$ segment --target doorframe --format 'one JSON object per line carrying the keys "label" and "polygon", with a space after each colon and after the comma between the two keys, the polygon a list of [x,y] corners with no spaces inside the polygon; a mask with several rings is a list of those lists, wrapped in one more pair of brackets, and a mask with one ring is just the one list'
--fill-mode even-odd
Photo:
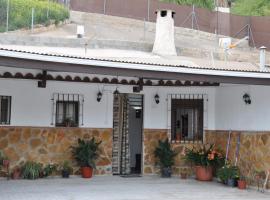
{"label": "doorframe", "polygon": [[[144,175],[144,127],[145,111],[144,107],[145,103],[145,94],[135,93],[121,93],[118,95],[125,94],[123,95],[135,94],[140,95],[142,100],[142,115],[141,132],[141,145],[142,143],[141,150],[141,171],[140,175]],[[113,174],[113,170],[112,172],[112,175],[118,176],[122,174],[118,173],[120,174]],[[113,106],[112,106],[114,109],[114,97],[115,97],[113,93]],[[112,157],[113,155],[113,148],[114,144],[113,146],[113,140],[112,143]],[[113,114],[113,122],[114,120],[114,113],[111,114]],[[113,133],[114,135],[114,127],[111,129],[113,129]],[[114,112],[114,110],[112,111]],[[113,137],[113,135],[111,136]],[[113,157],[112,158],[113,160]]]}

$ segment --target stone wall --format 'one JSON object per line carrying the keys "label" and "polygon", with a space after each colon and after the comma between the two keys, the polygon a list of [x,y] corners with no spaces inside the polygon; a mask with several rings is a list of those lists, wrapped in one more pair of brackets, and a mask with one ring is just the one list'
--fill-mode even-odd
{"label": "stone wall", "polygon": [[[145,129],[144,132],[144,139],[143,137],[144,145],[144,174],[156,174],[160,173],[160,170],[156,163],[156,160],[154,156],[154,151],[157,145],[159,140],[165,140],[168,136],[168,131],[165,129]],[[185,169],[185,170],[191,166],[185,162],[183,158],[182,152],[185,147],[189,148],[195,145],[199,145],[200,144],[182,143],[176,143],[172,144],[173,149],[178,153],[175,159],[175,165],[173,168],[173,175],[180,175],[181,169]]]}
{"label": "stone wall", "polygon": [[[252,177],[255,171],[261,171],[270,170],[270,132],[252,132],[236,131],[232,131],[231,140],[231,145],[229,153],[229,158],[234,164],[235,159],[235,155],[237,138],[240,133],[240,145],[238,165],[239,165],[241,172],[244,176]],[[228,138],[229,131],[206,131],[206,141],[209,143],[214,143],[222,148],[225,153],[226,151],[226,146]]]}
{"label": "stone wall", "polygon": [[[270,132],[238,132],[234,131],[232,134],[231,143],[231,147],[229,153],[229,159],[234,162],[235,156],[235,152],[237,139],[237,135],[241,133],[240,146],[239,159],[238,164],[243,175],[248,177],[252,177],[254,171],[264,171],[270,168]],[[154,150],[158,143],[158,140],[165,140],[167,137],[167,130],[155,129],[148,129],[144,131],[144,174],[155,174],[159,173],[159,169],[156,164],[156,160],[154,157]],[[226,151],[226,145],[228,137],[228,131],[206,131],[205,138],[205,143],[212,143],[217,145],[221,147],[225,154]],[[194,145],[200,145],[198,144],[191,144],[175,143],[177,144],[172,144],[173,148],[178,152],[178,154],[175,160],[175,165],[173,168],[173,175],[179,175],[181,168],[185,168],[190,166],[183,160],[181,153],[184,147],[190,147]]]}
{"label": "stone wall", "polygon": [[102,129],[80,128],[43,128],[21,127],[0,127],[0,149],[11,161],[11,168],[22,165],[26,161],[33,161],[45,164],[51,163],[60,164],[65,160],[70,160],[72,163],[74,173],[78,173],[79,169],[72,157],[70,146],[76,145],[79,138],[88,139],[95,137],[98,141],[102,140],[100,151],[100,157],[97,161],[97,169],[95,170],[95,174],[111,174],[112,143],[112,129]]}

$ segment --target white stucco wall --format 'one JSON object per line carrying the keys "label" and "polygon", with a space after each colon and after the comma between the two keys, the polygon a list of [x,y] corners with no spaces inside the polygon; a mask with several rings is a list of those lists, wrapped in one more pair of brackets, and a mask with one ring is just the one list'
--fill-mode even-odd
{"label": "white stucco wall", "polygon": [[[47,81],[47,88],[37,88],[37,81],[33,80],[5,79],[0,79],[0,95],[8,95],[12,96],[11,119],[11,126],[51,126],[52,118],[52,102],[51,100],[53,93],[76,93],[83,94],[85,99],[84,106],[84,125],[81,127],[106,128],[112,128],[113,94],[112,94],[116,87],[116,85],[108,85],[88,83],[65,82],[55,81]],[[168,126],[168,107],[167,98],[168,94],[207,94],[208,98],[206,129],[215,129],[215,87],[185,87],[144,87],[142,94],[144,94],[144,128],[155,129],[166,129]],[[123,93],[132,93],[132,86],[128,86],[118,85],[118,90]],[[100,103],[96,101],[96,95],[99,90],[103,90],[103,97]],[[155,93],[158,93],[160,97],[160,103],[156,104],[154,100]]]}
{"label": "white stucco wall", "polygon": [[[270,129],[270,86],[259,86],[227,85],[223,85],[216,90],[216,121],[215,128],[218,130],[237,130],[260,131],[269,131]],[[250,105],[246,105],[243,100],[243,96],[245,93],[249,93],[251,97],[252,102]]]}
{"label": "white stucco wall", "polygon": [[[270,86],[228,85],[222,85],[218,87],[146,87],[146,85],[141,93],[144,94],[144,128],[155,129],[168,129],[168,105],[167,98],[169,94],[207,94],[208,100],[205,109],[205,121],[204,128],[211,130],[229,130],[270,131]],[[51,100],[53,93],[78,93],[84,95],[84,125],[81,127],[102,128],[112,128],[112,120],[113,92],[117,86],[118,90],[123,93],[132,93],[132,86],[114,85],[53,81],[47,81],[47,88],[38,88],[36,80],[0,79],[0,95],[12,95],[11,126],[51,126],[52,118],[52,104]],[[41,71],[4,68],[0,68],[0,72],[9,71],[13,73],[20,71],[24,74],[30,72],[35,74]],[[246,92],[250,94],[252,102],[251,105],[246,105],[243,100],[242,96]],[[99,104],[96,100],[96,95],[100,89],[103,91],[103,98]],[[160,97],[160,103],[156,104],[153,97],[158,93]],[[81,74],[72,74],[72,76],[86,76]],[[56,76],[57,72],[52,75]]]}

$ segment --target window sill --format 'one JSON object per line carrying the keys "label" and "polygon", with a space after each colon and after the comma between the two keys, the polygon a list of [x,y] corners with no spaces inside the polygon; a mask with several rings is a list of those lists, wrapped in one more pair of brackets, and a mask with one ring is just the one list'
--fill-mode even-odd
{"label": "window sill", "polygon": [[182,141],[176,140],[171,140],[171,144],[203,144],[203,141],[199,140],[193,140],[195,141],[191,140]]}

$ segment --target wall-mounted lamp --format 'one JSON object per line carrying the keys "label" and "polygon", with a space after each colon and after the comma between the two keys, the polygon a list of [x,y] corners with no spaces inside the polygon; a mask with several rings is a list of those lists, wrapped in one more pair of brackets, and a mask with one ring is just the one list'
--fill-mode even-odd
{"label": "wall-mounted lamp", "polygon": [[102,93],[99,91],[97,95],[97,102],[100,102],[102,98]]}
{"label": "wall-mounted lamp", "polygon": [[159,105],[160,99],[160,98],[158,94],[156,94],[154,98],[157,105],[158,103]]}
{"label": "wall-mounted lamp", "polygon": [[244,99],[245,104],[249,104],[247,105],[251,104],[251,98],[249,94],[247,93],[246,92],[243,96],[243,101]]}
{"label": "wall-mounted lamp", "polygon": [[116,90],[112,93],[115,95],[119,95],[121,93],[117,90],[119,89],[117,87]]}

